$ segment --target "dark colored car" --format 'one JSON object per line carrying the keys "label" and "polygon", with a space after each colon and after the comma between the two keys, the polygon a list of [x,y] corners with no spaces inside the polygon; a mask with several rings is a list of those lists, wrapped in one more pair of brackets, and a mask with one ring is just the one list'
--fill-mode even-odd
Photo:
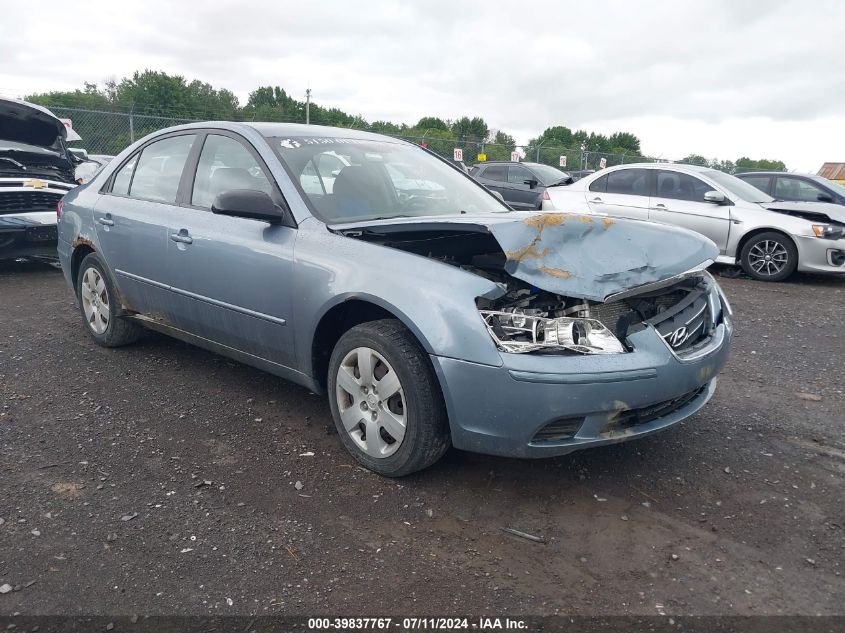
{"label": "dark colored car", "polygon": [[596,172],[594,170],[589,169],[585,170],[577,170],[568,172],[572,178],[573,182],[590,175]]}
{"label": "dark colored car", "polygon": [[572,183],[570,175],[553,167],[539,163],[501,162],[485,162],[474,166],[469,174],[490,190],[500,193],[507,204],[516,210],[542,210],[544,200],[550,200],[546,188]]}
{"label": "dark colored car", "polygon": [[820,176],[777,172],[750,172],[735,175],[739,178],[771,196],[777,200],[811,202],[824,202],[845,205],[845,187]]}

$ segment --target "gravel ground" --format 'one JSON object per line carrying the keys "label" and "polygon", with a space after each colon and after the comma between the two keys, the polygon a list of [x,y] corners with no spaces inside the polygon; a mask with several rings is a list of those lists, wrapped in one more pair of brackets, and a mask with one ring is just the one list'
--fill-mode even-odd
{"label": "gravel ground", "polygon": [[[845,279],[797,276],[788,284],[764,284],[745,279],[720,279],[736,311],[737,331],[732,357],[711,403],[687,422],[649,438],[544,461],[517,461],[452,451],[434,468],[401,480],[387,480],[356,467],[339,446],[325,400],[272,376],[154,333],[132,347],[108,351],[93,344],[85,333],[72,296],[58,270],[39,264],[5,263],[0,272],[0,613],[47,614],[458,614],[845,614],[845,482],[845,388],[842,377],[845,366]],[[544,537],[542,544],[502,532],[504,526]]]}

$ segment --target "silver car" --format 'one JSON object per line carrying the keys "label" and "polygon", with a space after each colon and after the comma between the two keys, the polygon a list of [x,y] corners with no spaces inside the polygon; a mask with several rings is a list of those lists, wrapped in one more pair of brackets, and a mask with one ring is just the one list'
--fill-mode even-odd
{"label": "silver car", "polygon": [[[466,450],[521,457],[552,456],[649,434],[673,425],[701,408],[713,393],[718,372],[726,361],[732,332],[731,311],[715,280],[703,270],[718,253],[712,242],[692,232],[651,223],[574,215],[514,212],[466,174],[419,147],[387,137],[345,129],[283,124],[199,123],[158,132],[130,146],[87,183],[69,192],[61,205],[58,248],[65,279],[76,294],[87,333],[101,346],[118,346],[134,342],[150,327],[257,367],[327,395],[342,444],[363,465],[385,475],[400,476],[431,465],[451,445]],[[407,189],[407,173],[428,186]],[[329,171],[319,169],[324,159],[336,166]]]}
{"label": "silver car", "polygon": [[711,239],[719,248],[718,263],[741,265],[747,274],[759,280],[782,281],[796,270],[821,273],[845,274],[845,208],[834,204],[777,200],[736,177],[713,169],[682,164],[647,163],[619,166],[602,170],[570,185],[550,189],[551,199],[543,209],[560,209],[618,217],[656,221],[694,230]]}

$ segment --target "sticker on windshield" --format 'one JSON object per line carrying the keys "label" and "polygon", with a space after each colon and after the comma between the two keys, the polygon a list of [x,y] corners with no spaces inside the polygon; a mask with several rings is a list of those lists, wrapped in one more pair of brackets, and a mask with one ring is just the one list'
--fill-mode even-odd
{"label": "sticker on windshield", "polygon": [[279,139],[279,146],[284,150],[294,150],[309,145],[313,146],[318,145],[338,145],[336,144],[370,146],[375,145],[382,146],[390,141],[383,139],[366,139],[350,138],[328,137],[292,137]]}

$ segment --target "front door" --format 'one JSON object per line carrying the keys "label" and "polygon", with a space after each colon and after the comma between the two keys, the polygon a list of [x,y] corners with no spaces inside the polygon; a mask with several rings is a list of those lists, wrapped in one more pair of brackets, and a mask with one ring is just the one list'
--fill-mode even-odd
{"label": "front door", "polygon": [[660,169],[657,173],[656,188],[656,195],[651,198],[649,218],[654,221],[680,226],[697,232],[711,239],[719,248],[721,254],[725,254],[731,222],[730,206],[704,201],[704,194],[709,191],[715,191],[714,187],[697,178],[687,174]]}
{"label": "front door", "polygon": [[244,139],[226,132],[214,132],[206,136],[198,158],[195,177],[185,192],[185,199],[171,217],[168,233],[168,264],[174,271],[173,293],[184,307],[179,316],[181,327],[206,339],[288,367],[294,367],[292,310],[293,258],[296,229],[264,221],[213,214],[210,209],[216,196],[224,191],[245,189],[263,191],[281,203],[281,197],[264,163],[255,151]]}

